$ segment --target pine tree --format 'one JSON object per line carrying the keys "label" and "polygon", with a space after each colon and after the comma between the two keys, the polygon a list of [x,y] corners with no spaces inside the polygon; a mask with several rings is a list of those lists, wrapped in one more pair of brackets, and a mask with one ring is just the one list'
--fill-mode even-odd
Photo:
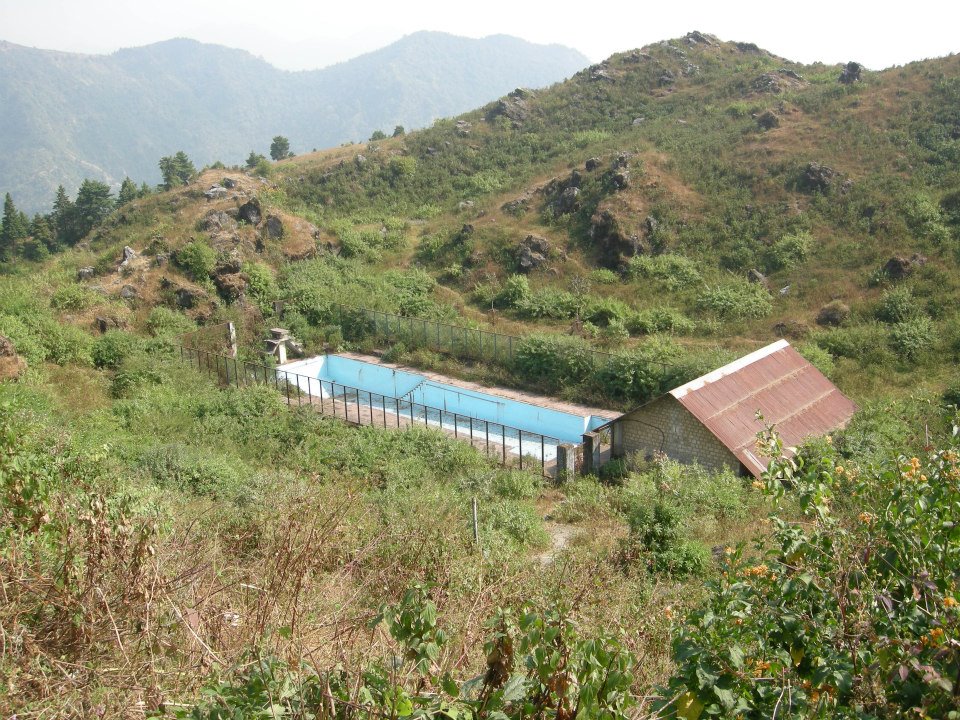
{"label": "pine tree", "polygon": [[115,206],[109,186],[105,183],[88,179],[85,179],[80,186],[74,206],[75,221],[68,237],[68,242],[73,245],[85,236],[108,216]]}
{"label": "pine tree", "polygon": [[274,137],[270,149],[270,155],[272,159],[276,161],[293,156],[293,154],[290,150],[289,140],[285,137],[279,135]]}
{"label": "pine tree", "polygon": [[119,190],[116,203],[118,207],[122,206],[138,198],[139,194],[138,187],[129,177],[125,177]]}
{"label": "pine tree", "polygon": [[58,187],[53,206],[53,212],[52,217],[54,234],[57,247],[61,247],[68,243],[68,239],[72,234],[71,229],[74,223],[75,212],[73,203],[66,194],[64,187],[61,185]]}
{"label": "pine tree", "polygon": [[51,251],[55,249],[55,241],[47,216],[36,214],[30,224],[29,238],[23,245],[23,254],[25,258],[34,261],[43,261],[48,257]]}
{"label": "pine tree", "polygon": [[168,189],[187,184],[196,176],[197,172],[193,163],[182,149],[172,156],[165,156],[160,159],[158,164],[163,178],[163,188]]}
{"label": "pine tree", "polygon": [[11,194],[7,192],[5,196],[2,223],[0,227],[0,262],[8,262],[12,261],[16,253],[20,241],[27,236],[27,226],[23,221],[24,217],[22,212],[18,211],[14,204]]}

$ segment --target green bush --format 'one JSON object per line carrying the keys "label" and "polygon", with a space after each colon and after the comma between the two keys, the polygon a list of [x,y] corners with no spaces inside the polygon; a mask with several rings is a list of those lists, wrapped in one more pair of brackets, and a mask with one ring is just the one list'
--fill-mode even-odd
{"label": "green bush", "polygon": [[24,312],[16,316],[8,315],[0,315],[0,332],[10,338],[19,353],[25,357],[29,363],[53,362],[60,365],[71,363],[87,365],[91,362],[90,353],[92,338],[86,333],[73,325],[61,324],[48,315],[35,312]]}
{"label": "green bush", "polygon": [[934,323],[928,317],[916,317],[916,318],[895,324],[891,330],[890,339],[891,346],[896,355],[901,359],[908,362],[916,362],[932,350],[938,341],[939,337]]}
{"label": "green bush", "polygon": [[702,282],[702,276],[695,261],[680,255],[666,254],[657,256],[639,255],[631,258],[627,273],[630,277],[636,279],[654,279],[660,281],[667,287],[675,290],[691,286]]}
{"label": "green bush", "polygon": [[814,342],[833,356],[855,360],[864,365],[884,365],[894,360],[889,348],[889,329],[877,323],[871,323],[858,326],[845,328],[836,328],[815,335]]}
{"label": "green bush", "polygon": [[58,288],[51,297],[51,307],[57,310],[64,311],[80,311],[92,305],[96,300],[95,295],[84,286],[75,284],[66,284]]}
{"label": "green bush", "polygon": [[798,265],[806,260],[814,241],[809,232],[800,231],[795,233],[785,235],[770,248],[768,255],[767,267],[771,270],[789,269]]}
{"label": "green bush", "polygon": [[194,280],[201,281],[209,277],[216,264],[216,251],[205,242],[201,241],[192,241],[177,250],[174,256],[175,263],[186,271]]}
{"label": "green bush", "polygon": [[631,312],[630,308],[623,302],[614,298],[593,298],[588,303],[584,311],[584,319],[600,327],[604,327],[616,321],[622,324]]}
{"label": "green bush", "polygon": [[181,313],[164,306],[157,306],[152,309],[146,321],[146,326],[151,335],[155,337],[168,337],[180,335],[196,329],[196,324],[189,318]]}
{"label": "green bush", "polygon": [[576,296],[569,292],[552,288],[544,288],[533,293],[517,307],[519,314],[525,317],[535,318],[568,319],[575,316],[582,303]]}
{"label": "green bush", "polygon": [[199,495],[228,499],[242,504],[251,500],[252,485],[246,472],[226,458],[210,452],[209,448],[200,449],[178,443],[150,447],[142,453],[139,463],[141,468],[158,484]]}
{"label": "green bush", "polygon": [[523,377],[556,388],[564,384],[581,381],[589,375],[593,368],[593,358],[589,346],[581,339],[569,336],[534,334],[523,338],[515,345],[513,363],[516,372]]}
{"label": "green bush", "polygon": [[627,320],[626,324],[629,331],[633,334],[651,334],[663,332],[668,332],[678,334],[690,334],[696,329],[696,323],[677,309],[667,306],[658,306],[658,307],[642,310],[632,314]]}
{"label": "green bush", "polygon": [[606,268],[599,268],[592,271],[589,276],[590,281],[599,285],[611,285],[619,282],[619,276],[614,272]]}
{"label": "green bush", "polygon": [[875,314],[878,320],[892,324],[905,322],[921,316],[923,312],[920,303],[915,297],[912,289],[908,286],[898,286],[884,292]]}
{"label": "green bush", "polygon": [[99,368],[112,369],[117,369],[125,359],[141,347],[141,340],[137,336],[122,330],[111,330],[95,340],[91,352],[91,357],[95,366]]}
{"label": "green bush", "polygon": [[543,525],[543,521],[535,506],[519,503],[512,498],[481,505],[479,511],[483,533],[498,536],[520,548],[535,548],[544,546],[550,541]]}
{"label": "green bush", "polygon": [[722,320],[737,320],[763,318],[773,310],[768,292],[760,284],[741,281],[706,289],[698,298],[697,303],[698,307],[714,314]]}
{"label": "green bush", "polygon": [[532,295],[527,277],[523,275],[514,274],[508,278],[497,295],[495,299],[496,304],[501,307],[508,307],[522,309],[530,300]]}
{"label": "green bush", "polygon": [[628,518],[630,532],[622,547],[621,553],[622,561],[626,564],[640,563],[653,573],[664,573],[674,577],[682,577],[702,574],[709,563],[709,554],[706,548],[700,543],[684,538],[681,531],[682,512],[673,505],[659,501],[651,506],[634,507]]}

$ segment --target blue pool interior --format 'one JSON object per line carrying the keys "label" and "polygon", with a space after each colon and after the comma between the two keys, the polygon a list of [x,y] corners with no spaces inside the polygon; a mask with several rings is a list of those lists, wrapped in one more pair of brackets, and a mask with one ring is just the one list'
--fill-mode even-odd
{"label": "blue pool interior", "polygon": [[277,369],[297,374],[289,379],[300,385],[303,390],[324,398],[345,397],[360,390],[364,403],[385,413],[395,413],[450,430],[457,430],[470,419],[484,421],[482,430],[506,438],[505,445],[514,445],[507,436],[511,435],[521,443],[531,443],[525,433],[547,436],[546,443],[554,447],[545,451],[548,456],[554,456],[556,442],[580,444],[584,433],[606,423],[611,419],[590,414],[580,415],[433,380],[424,375],[351,358],[330,354],[286,364]]}

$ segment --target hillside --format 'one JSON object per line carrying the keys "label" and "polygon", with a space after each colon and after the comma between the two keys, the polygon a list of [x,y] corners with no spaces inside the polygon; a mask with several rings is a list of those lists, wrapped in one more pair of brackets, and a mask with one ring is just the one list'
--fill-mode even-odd
{"label": "hillside", "polygon": [[157,159],[182,148],[200,164],[241,161],[253,148],[265,155],[273,135],[289,136],[295,153],[363,139],[379,128],[389,133],[397,124],[411,129],[474,107],[518,86],[541,87],[560,80],[586,65],[586,59],[575,51],[557,46],[538,46],[504,35],[477,40],[421,31],[375,52],[319,71],[284,72],[243,51],[181,39],[121,50],[108,56],[87,56],[33,49],[0,41],[0,93],[4,108],[0,128],[0,193],[11,192],[19,205],[31,211],[49,208],[58,183],[72,191],[85,176],[117,184],[126,176],[151,183],[158,181]]}
{"label": "hillside", "polygon": [[[872,72],[856,66],[800,65],[740,42],[695,33],[614,56],[544,90],[517,89],[482,107],[404,136],[307,153],[272,164],[264,177],[237,167],[205,170],[187,185],[127,201],[79,242],[37,262],[19,255],[2,266],[0,301],[0,382],[0,627],[11,640],[0,650],[0,710],[64,716],[214,718],[251,716],[528,718],[947,717],[955,709],[960,619],[957,583],[960,455],[960,56]],[[192,330],[218,344],[226,320],[239,327],[239,362],[260,363],[268,328],[288,327],[310,354],[329,349],[373,353],[410,367],[603,407],[627,409],[778,337],[786,337],[860,406],[848,429],[810,443],[757,481],[655,457],[608,463],[598,476],[553,482],[533,468],[501,467],[441,432],[350,426],[266,385],[218,384],[180,359],[179,337]],[[415,331],[437,322],[509,335],[514,353],[505,360]],[[758,447],[778,451],[775,427],[758,437]]]}

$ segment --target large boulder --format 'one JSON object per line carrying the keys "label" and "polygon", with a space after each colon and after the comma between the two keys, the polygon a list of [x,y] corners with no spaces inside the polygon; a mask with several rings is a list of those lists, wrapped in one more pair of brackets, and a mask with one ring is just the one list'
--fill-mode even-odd
{"label": "large boulder", "polygon": [[283,237],[284,233],[284,227],[281,218],[275,215],[270,215],[266,217],[265,225],[266,235],[272,239],[279,239]]}
{"label": "large boulder", "polygon": [[815,191],[824,192],[830,188],[837,174],[833,168],[816,162],[809,162],[800,175],[799,183],[802,189],[813,192]]}
{"label": "large boulder", "polygon": [[841,325],[849,318],[851,310],[848,305],[839,300],[833,300],[822,307],[816,318],[817,325],[837,327]]}
{"label": "large boulder", "polygon": [[257,198],[253,198],[239,208],[239,219],[251,225],[257,225],[261,222],[262,216],[262,210],[260,202]]}
{"label": "large boulder", "polygon": [[0,334],[0,381],[19,379],[27,369],[27,364],[25,360],[18,355],[12,342],[6,337]]}
{"label": "large boulder", "polygon": [[557,203],[557,214],[561,215],[569,213],[579,209],[580,203],[579,199],[580,189],[576,187],[567,187],[561,193]]}
{"label": "large boulder", "polygon": [[228,195],[228,190],[226,187],[219,185],[213,185],[207,190],[203,192],[204,196],[208,201],[211,200],[225,199]]}
{"label": "large boulder", "polygon": [[838,79],[842,84],[851,84],[861,80],[861,76],[863,68],[859,63],[851,61],[846,64],[841,73]]}
{"label": "large boulder", "polygon": [[632,234],[624,229],[615,215],[610,210],[601,210],[592,216],[589,236],[599,252],[601,262],[606,266],[613,269],[619,269],[627,263],[630,257],[645,253],[646,249],[638,234]]}
{"label": "large boulder", "polygon": [[892,280],[896,281],[904,279],[913,273],[915,267],[924,265],[927,261],[926,257],[918,253],[914,253],[909,259],[901,255],[895,255],[888,260],[883,267],[883,272]]}
{"label": "large boulder", "polygon": [[520,272],[524,273],[528,273],[535,269],[542,267],[546,263],[550,248],[549,241],[544,238],[530,234],[518,246],[516,250],[517,265]]}
{"label": "large boulder", "polygon": [[[231,231],[237,228],[237,222],[228,211],[215,210],[206,214],[199,224],[200,230],[210,232]],[[236,215],[239,216],[239,210]]]}

